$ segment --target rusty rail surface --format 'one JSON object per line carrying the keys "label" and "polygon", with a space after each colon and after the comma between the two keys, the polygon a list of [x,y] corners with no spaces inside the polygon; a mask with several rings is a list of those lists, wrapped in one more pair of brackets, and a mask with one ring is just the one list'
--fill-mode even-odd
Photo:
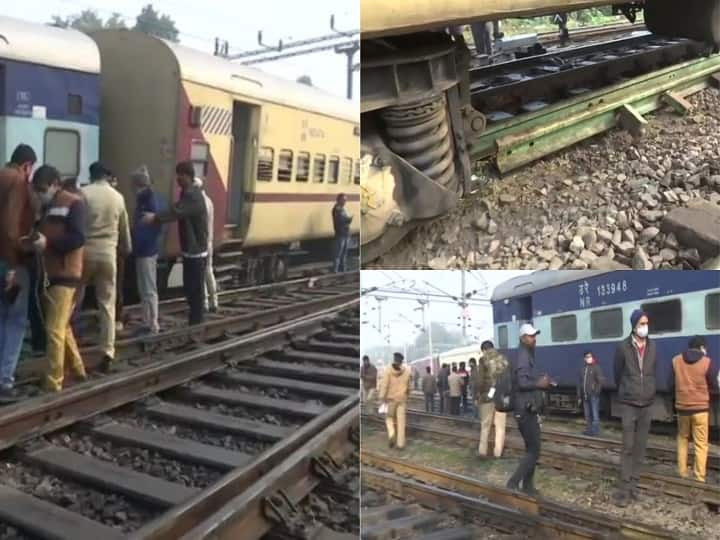
{"label": "rusty rail surface", "polygon": [[[660,493],[682,498],[688,503],[704,503],[716,506],[720,505],[720,487],[672,476],[667,476],[650,472],[646,472],[641,475],[638,487],[649,492]],[[569,453],[550,449],[545,446],[541,450],[539,461],[541,465],[554,468],[568,473],[579,474],[589,473],[596,475],[614,478],[618,473],[619,465],[608,461],[597,459],[585,459]],[[436,428],[430,428],[412,423],[407,423],[407,430],[449,444],[457,444],[459,440],[475,446],[478,442],[478,436],[473,436],[458,430],[447,431]],[[524,454],[524,444],[520,441],[506,439],[505,448],[516,455]],[[376,424],[381,424],[385,421],[379,416],[363,414],[363,419]]]}
{"label": "rusty rail surface", "polygon": [[[604,450],[621,451],[622,447],[622,440],[596,436],[586,436],[582,434],[550,429],[544,426],[542,432],[542,441],[550,443],[560,443],[589,448]],[[474,430],[475,435],[479,438],[480,426],[480,421],[464,417],[459,417],[437,414],[426,413],[418,409],[409,409],[407,413],[409,417],[413,417],[425,425],[443,425],[468,430]],[[675,462],[677,458],[677,449],[672,439],[673,446],[665,446],[648,443],[647,448],[647,456],[653,459],[670,462]],[[711,448],[708,454],[707,466],[711,469],[720,470],[720,453]],[[508,421],[506,431],[517,431],[517,426]],[[418,398],[410,398],[409,403],[416,406],[420,405]],[[688,452],[690,456],[694,456],[694,449],[690,448]]]}
{"label": "rusty rail surface", "polygon": [[[309,300],[275,308],[264,308],[244,314],[209,320],[200,325],[189,327],[185,326],[155,335],[149,335],[128,339],[120,339],[116,341],[116,361],[126,360],[135,365],[146,363],[151,356],[193,345],[223,338],[230,338],[235,334],[246,333],[267,326],[283,322],[299,316],[316,312],[336,303],[337,291],[332,295],[322,293],[323,289],[337,285],[340,290],[347,287],[348,293],[338,300],[345,301],[357,297],[358,272],[347,273],[295,280],[278,284],[264,285],[225,293],[239,299],[246,297],[250,299],[260,294],[272,291],[298,292],[305,291],[308,295],[317,297]],[[33,381],[46,369],[46,360],[42,358],[19,363],[16,377],[21,384]],[[82,348],[81,353],[87,369],[91,370],[97,367],[102,359],[102,352],[98,346]],[[179,305],[186,303],[183,299],[171,301]],[[308,288],[308,282],[314,281],[313,288]]]}
{"label": "rusty rail surface", "polygon": [[[676,533],[641,523],[617,519],[602,513],[563,505],[515,492],[468,477],[363,450],[361,456],[363,484],[396,493],[401,496],[409,494],[429,506],[461,510],[466,517],[469,512],[482,514],[499,521],[507,530],[509,523],[521,530],[513,529],[514,533],[524,532],[529,537],[535,537],[540,530],[551,538],[577,539],[598,538],[615,538],[668,540],[683,538]],[[393,472],[389,475],[376,469]]]}

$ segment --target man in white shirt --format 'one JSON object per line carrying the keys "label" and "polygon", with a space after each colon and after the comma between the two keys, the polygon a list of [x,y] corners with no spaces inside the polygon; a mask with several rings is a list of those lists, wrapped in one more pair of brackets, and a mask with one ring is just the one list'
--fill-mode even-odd
{"label": "man in white shirt", "polygon": [[217,287],[213,269],[213,247],[214,207],[213,203],[203,186],[203,181],[196,177],[194,180],[196,187],[200,188],[204,198],[207,211],[208,244],[207,257],[203,297],[204,310],[214,313],[218,311],[218,304]]}

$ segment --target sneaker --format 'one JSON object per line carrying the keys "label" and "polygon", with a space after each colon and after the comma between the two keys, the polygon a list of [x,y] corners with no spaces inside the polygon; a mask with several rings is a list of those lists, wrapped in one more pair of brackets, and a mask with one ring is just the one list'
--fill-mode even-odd
{"label": "sneaker", "polygon": [[218,306],[211,306],[208,311],[211,313],[215,314],[218,313]]}
{"label": "sneaker", "polygon": [[118,322],[115,323],[116,332],[122,332],[124,329],[124,325],[123,323],[118,321]]}
{"label": "sneaker", "polygon": [[533,497],[538,497],[540,496],[540,492],[533,486],[529,486],[528,488],[524,487],[523,486],[522,491],[526,494]]}
{"label": "sneaker", "polygon": [[99,367],[99,370],[104,373],[112,373],[114,370],[114,359],[109,356],[105,355],[103,358]]}
{"label": "sneaker", "polygon": [[508,490],[515,491],[520,491],[519,486],[518,484],[513,483],[510,481],[508,481],[506,485],[506,487]]}
{"label": "sneaker", "polygon": [[2,386],[0,389],[0,403],[13,403],[23,398],[22,394],[15,388],[11,386]]}
{"label": "sneaker", "polygon": [[395,439],[394,437],[389,439],[388,444],[389,448],[391,448],[391,449],[395,447]]}

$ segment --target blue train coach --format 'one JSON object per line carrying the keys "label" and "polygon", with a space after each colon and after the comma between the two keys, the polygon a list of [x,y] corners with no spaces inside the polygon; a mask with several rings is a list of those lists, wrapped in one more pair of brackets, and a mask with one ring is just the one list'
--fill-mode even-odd
{"label": "blue train coach", "polygon": [[2,164],[8,161],[16,145],[22,142],[31,145],[38,155],[39,162],[56,166],[63,178],[78,177],[81,184],[87,181],[89,164],[98,159],[99,145],[100,83],[100,56],[95,41],[78,31],[34,24],[7,17],[0,16],[0,160]]}
{"label": "blue train coach", "polygon": [[[545,271],[514,278],[498,286],[492,296],[495,342],[511,359],[516,356],[519,340],[519,326],[528,321],[541,331],[537,341],[536,364],[559,383],[548,395],[551,409],[575,409],[575,386],[582,365],[584,351],[590,349],[598,359],[607,382],[602,403],[604,411],[619,416],[614,398],[613,358],[617,343],[630,334],[630,313],[639,307],[648,313],[650,336],[656,342],[658,354],[658,393],[652,411],[655,420],[668,421],[673,419],[672,398],[668,388],[672,357],[686,349],[689,337],[702,334],[708,342],[708,354],[717,362],[720,357],[720,271]],[[718,420],[715,414],[713,420],[717,426]]]}

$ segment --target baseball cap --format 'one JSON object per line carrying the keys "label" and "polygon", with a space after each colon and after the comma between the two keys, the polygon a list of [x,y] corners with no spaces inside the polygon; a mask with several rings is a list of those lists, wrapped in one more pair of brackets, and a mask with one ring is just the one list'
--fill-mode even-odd
{"label": "baseball cap", "polygon": [[540,334],[540,331],[534,328],[531,324],[527,323],[524,323],[520,328],[520,337],[524,336],[525,335],[536,336],[534,335]]}

